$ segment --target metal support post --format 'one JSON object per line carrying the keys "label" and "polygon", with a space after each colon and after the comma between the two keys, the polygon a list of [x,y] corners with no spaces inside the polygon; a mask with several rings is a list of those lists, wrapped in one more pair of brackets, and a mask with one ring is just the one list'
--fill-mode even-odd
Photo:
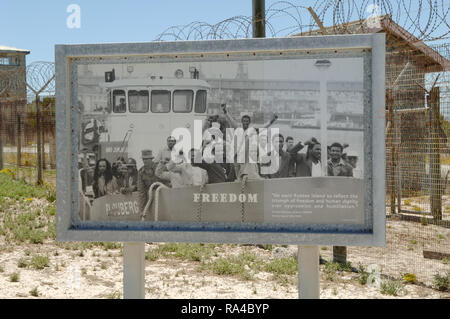
{"label": "metal support post", "polygon": [[125,242],[123,245],[123,293],[124,299],[145,299],[145,248],[144,243],[133,243]]}
{"label": "metal support post", "polygon": [[319,246],[298,246],[298,291],[300,299],[320,299],[320,280],[319,257]]}

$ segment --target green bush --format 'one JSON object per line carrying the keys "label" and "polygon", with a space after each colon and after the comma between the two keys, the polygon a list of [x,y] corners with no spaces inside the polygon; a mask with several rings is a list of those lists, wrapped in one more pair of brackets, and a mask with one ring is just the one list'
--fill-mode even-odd
{"label": "green bush", "polygon": [[416,275],[415,275],[411,273],[405,273],[403,276],[403,282],[413,284],[417,284],[418,282]]}
{"label": "green bush", "polygon": [[160,253],[158,249],[152,249],[148,251],[147,251],[145,255],[145,258],[146,260],[155,261],[160,257]]}
{"label": "green bush", "polygon": [[103,246],[103,247],[106,251],[110,249],[118,249],[122,247],[121,243],[109,242],[103,242],[99,244]]}
{"label": "green bush", "polygon": [[429,225],[428,224],[428,219],[424,216],[420,218],[422,219],[420,220],[422,225],[425,226]]}
{"label": "green bush", "polygon": [[5,169],[0,170],[0,174],[9,176],[10,177],[13,179],[15,178],[15,175],[13,171],[9,169],[5,168]]}
{"label": "green bush", "polygon": [[30,292],[29,292],[31,296],[36,297],[38,297],[40,294],[38,290],[38,287],[33,288],[35,289],[30,290]]}
{"label": "green bush", "polygon": [[380,292],[387,295],[398,296],[406,293],[406,291],[402,282],[398,280],[389,280],[389,279],[381,282],[380,288]]}
{"label": "green bush", "polygon": [[24,258],[20,258],[18,262],[18,267],[20,268],[24,268],[28,267],[28,261]]}
{"label": "green bush", "polygon": [[36,255],[32,257],[30,264],[32,267],[38,270],[44,269],[45,267],[49,267],[49,265],[50,261],[48,256],[38,255]]}
{"label": "green bush", "polygon": [[119,291],[115,291],[107,295],[107,299],[121,299],[122,295],[123,294]]}
{"label": "green bush", "polygon": [[22,180],[15,181],[9,174],[0,173],[0,197],[7,197],[12,198],[16,200],[29,198],[34,197],[38,198],[42,198],[46,197],[47,193],[47,189],[42,186],[33,186],[28,184]]}
{"label": "green bush", "polygon": [[31,230],[29,234],[29,239],[30,243],[35,244],[43,244],[44,240],[45,236],[46,238],[46,234],[44,231],[40,230]]}
{"label": "green bush", "polygon": [[210,262],[203,260],[202,262],[202,266],[213,271],[215,274],[222,275],[229,275],[238,276],[245,280],[250,280],[253,278],[250,270],[257,271],[262,270],[263,264],[263,260],[259,257],[254,254],[243,251],[238,256],[220,257]]}
{"label": "green bush", "polygon": [[15,272],[15,273],[10,274],[9,278],[10,282],[19,282],[20,278],[19,274]]}
{"label": "green bush", "polygon": [[336,276],[339,272],[340,271],[338,263],[328,262],[324,265],[323,270],[323,271],[325,275],[325,279],[330,281],[334,281],[336,280]]}
{"label": "green bush", "polygon": [[248,272],[243,264],[236,263],[226,258],[219,258],[215,260],[210,264],[210,267],[215,274],[220,275],[238,275],[244,277],[245,277],[249,276]]}
{"label": "green bush", "polygon": [[53,203],[56,201],[56,188],[50,185],[49,185],[45,187],[46,191],[46,195],[45,196],[48,202]]}
{"label": "green bush", "polygon": [[445,273],[447,274],[441,275],[438,273],[434,275],[433,280],[433,287],[436,289],[440,291],[449,291],[450,289],[450,272]]}
{"label": "green bush", "polygon": [[279,259],[277,258],[272,260],[264,266],[264,270],[270,273],[276,274],[289,275],[297,274],[298,262],[296,257],[286,257],[288,258],[283,258]]}
{"label": "green bush", "polygon": [[366,285],[370,274],[366,270],[365,266],[361,263],[359,263],[358,266],[358,282],[362,285]]}
{"label": "green bush", "polygon": [[202,261],[210,258],[216,255],[215,249],[215,245],[211,244],[200,244],[178,243],[166,243],[158,248],[160,253],[166,256],[172,256],[184,260],[198,261]]}

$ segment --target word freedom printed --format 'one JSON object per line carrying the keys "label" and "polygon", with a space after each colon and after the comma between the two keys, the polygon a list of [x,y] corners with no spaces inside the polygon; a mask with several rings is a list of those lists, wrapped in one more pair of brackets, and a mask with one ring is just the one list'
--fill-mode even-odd
{"label": "word freedom printed", "polygon": [[238,201],[241,203],[247,202],[248,203],[258,203],[258,193],[248,194],[241,194],[237,195],[233,193],[214,193],[210,194],[206,193],[193,193],[193,201],[196,202],[202,201],[200,202],[226,203],[230,203]]}
{"label": "word freedom printed", "polygon": [[208,128],[202,133],[202,120],[194,120],[194,127],[193,146],[192,143],[191,133],[188,128],[177,128],[173,130],[171,136],[175,138],[177,142],[173,148],[171,154],[171,159],[176,162],[181,152],[187,154],[192,147],[196,149],[201,149],[203,141],[208,141],[204,148],[201,158],[195,158],[195,163],[200,163],[204,161],[209,164],[214,162],[219,163],[224,163],[224,148],[225,150],[225,159],[226,163],[257,163],[262,164],[261,169],[261,174],[273,174],[277,172],[279,167],[279,150],[276,136],[279,136],[279,128],[273,128],[269,129],[263,128],[256,129],[250,126],[246,131],[242,128],[226,128],[226,140],[221,130],[217,127],[212,127]]}

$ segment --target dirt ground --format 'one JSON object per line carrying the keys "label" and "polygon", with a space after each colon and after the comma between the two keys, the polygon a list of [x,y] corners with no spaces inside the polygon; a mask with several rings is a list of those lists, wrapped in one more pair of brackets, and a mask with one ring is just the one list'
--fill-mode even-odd
{"label": "dirt ground", "polygon": [[[58,243],[47,238],[43,244],[14,244],[5,242],[4,237],[0,236],[0,298],[121,298],[123,282],[121,247],[94,246],[89,248],[80,248],[79,243]],[[375,286],[358,282],[359,273],[348,271],[333,273],[326,273],[325,266],[321,265],[320,298],[349,298],[353,299],[400,298],[411,298],[450,299],[450,292],[442,292],[432,288],[434,274],[450,271],[449,260],[424,259],[423,249],[450,253],[450,229],[431,225],[388,219],[387,224],[387,247],[348,247],[348,260],[355,268],[361,263],[366,269],[372,267],[379,268],[382,280],[400,278],[406,273],[414,274],[418,282],[414,284],[402,284],[402,288],[396,296],[381,293],[381,289]],[[245,266],[250,275],[248,279],[238,275],[220,275],[210,270],[202,269],[199,261],[178,258],[160,254],[155,260],[146,259],[146,298],[158,299],[163,298],[246,298],[276,298],[289,299],[298,297],[296,274],[278,276],[266,271],[254,271],[252,267]],[[214,249],[217,257],[237,256],[242,252],[250,253],[267,262],[296,254],[297,246],[278,246],[267,248],[250,245],[217,245]],[[36,269],[22,263],[37,254],[49,256],[49,263],[42,269]],[[332,246],[320,246],[321,257],[328,261],[332,259]],[[146,251],[152,251],[164,244],[146,244]],[[18,274],[17,282],[11,279],[14,273]]]}

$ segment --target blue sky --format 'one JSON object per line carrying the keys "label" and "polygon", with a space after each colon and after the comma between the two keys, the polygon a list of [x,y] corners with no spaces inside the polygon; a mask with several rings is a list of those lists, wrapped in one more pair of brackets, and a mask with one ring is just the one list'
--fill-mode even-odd
{"label": "blue sky", "polygon": [[[0,12],[0,44],[28,50],[32,52],[27,56],[27,64],[36,61],[54,61],[54,44],[153,41],[162,32],[170,26],[187,24],[194,21],[203,21],[213,24],[230,17],[241,15],[251,16],[251,0],[228,0],[224,1],[208,0],[103,0],[88,1],[84,0],[49,0],[35,1],[13,0],[2,0]],[[70,13],[65,12],[70,4],[79,4],[81,11],[81,27],[69,29],[66,25],[66,21]]]}
{"label": "blue sky", "polygon": [[[252,16],[252,0],[108,0],[41,0],[37,1],[21,0],[1,0],[0,13],[0,44],[28,50],[32,52],[27,56],[27,64],[36,61],[54,61],[54,44],[121,42],[145,42],[154,40],[161,33],[171,26],[186,25],[192,22],[199,21],[215,24],[225,19],[237,16]],[[81,11],[81,28],[68,28],[66,22],[70,14],[66,10],[70,4],[79,4]],[[295,24],[286,14],[270,20],[277,30],[282,30],[283,26]],[[416,0],[403,0],[404,3],[409,3],[408,9],[414,20],[418,11]],[[266,10],[275,4],[276,8],[286,7],[288,2],[276,0],[266,0]],[[295,5],[315,5],[316,0],[288,0]],[[304,17],[303,24],[311,24],[311,15],[305,9],[301,11]],[[445,0],[439,0],[440,11],[448,11],[449,4],[445,5]],[[332,10],[329,10],[324,22],[326,26],[331,25]],[[370,0],[357,0],[358,7],[362,3],[370,5]],[[427,16],[426,12],[422,12],[423,21],[425,24]],[[362,10],[364,17],[370,16],[370,12]],[[318,5],[323,7],[325,2],[318,1]],[[401,18],[407,17],[401,9]],[[441,24],[438,29],[446,28],[445,24]],[[399,23],[410,27],[411,23]],[[345,1],[341,3],[350,3],[350,1]],[[320,6],[317,10],[319,14]]]}

